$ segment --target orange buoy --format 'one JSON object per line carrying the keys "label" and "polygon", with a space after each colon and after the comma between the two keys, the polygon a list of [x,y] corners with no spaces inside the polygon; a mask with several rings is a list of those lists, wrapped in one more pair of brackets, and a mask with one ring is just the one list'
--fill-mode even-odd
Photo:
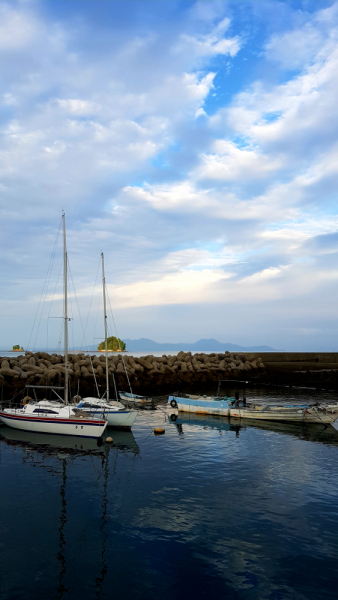
{"label": "orange buoy", "polygon": [[106,442],[111,443],[113,442],[113,438],[111,437],[107,437],[106,440]]}
{"label": "orange buoy", "polygon": [[154,427],[154,434],[157,435],[163,434],[165,433],[165,429],[156,427],[155,429]]}

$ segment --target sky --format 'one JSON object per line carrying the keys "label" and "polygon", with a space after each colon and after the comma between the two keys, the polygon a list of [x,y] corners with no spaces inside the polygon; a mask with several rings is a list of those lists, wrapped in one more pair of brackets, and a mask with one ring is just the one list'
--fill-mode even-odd
{"label": "sky", "polygon": [[0,349],[16,344],[45,347],[59,335],[61,310],[61,250],[59,230],[62,210],[66,213],[68,256],[76,297],[72,291],[71,342],[81,344],[86,323],[88,344],[101,337],[99,253],[105,254],[107,288],[120,338],[148,337],[159,342],[188,342],[207,337],[242,345],[268,345],[281,350],[338,351],[338,2],[303,0],[0,0],[0,216],[1,220]]}

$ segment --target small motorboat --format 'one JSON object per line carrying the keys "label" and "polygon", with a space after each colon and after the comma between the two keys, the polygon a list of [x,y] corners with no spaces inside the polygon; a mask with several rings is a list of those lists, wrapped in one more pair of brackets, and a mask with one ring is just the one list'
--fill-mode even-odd
{"label": "small motorboat", "polygon": [[177,408],[179,411],[200,414],[206,414],[224,416],[229,417],[229,409],[232,399],[227,397],[202,396],[196,395],[173,395],[168,397],[168,401],[173,408]]}
{"label": "small motorboat", "polygon": [[144,396],[126,392],[119,391],[118,393],[121,400],[128,403],[140,404],[143,405],[148,404],[152,404],[154,400],[152,397]]}
{"label": "small motorboat", "polygon": [[333,424],[338,417],[338,403],[290,404],[252,402],[247,404],[245,400],[242,402],[235,400],[230,405],[229,412],[229,416],[233,418],[263,420],[299,423],[314,423]]}

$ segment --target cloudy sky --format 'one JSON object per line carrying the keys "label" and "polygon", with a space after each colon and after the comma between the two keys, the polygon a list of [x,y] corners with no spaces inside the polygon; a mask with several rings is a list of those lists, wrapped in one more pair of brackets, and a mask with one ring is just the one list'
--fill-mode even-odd
{"label": "cloudy sky", "polygon": [[[204,336],[243,345],[266,344],[282,350],[338,350],[338,84],[338,2],[303,0],[16,0],[0,2],[0,74],[1,134],[0,157],[1,252],[0,349],[16,343],[27,345],[58,232],[62,209],[66,210],[69,260],[84,322],[92,302],[89,337],[103,334],[94,327],[99,289],[92,296],[101,250],[105,252],[107,281],[120,337],[148,337],[162,342],[194,341]],[[47,302],[36,343],[46,347],[46,322],[52,337],[61,322],[45,318],[59,315],[60,310],[49,302],[56,289],[61,258],[57,252],[46,294]],[[82,335],[74,328],[75,345]]]}

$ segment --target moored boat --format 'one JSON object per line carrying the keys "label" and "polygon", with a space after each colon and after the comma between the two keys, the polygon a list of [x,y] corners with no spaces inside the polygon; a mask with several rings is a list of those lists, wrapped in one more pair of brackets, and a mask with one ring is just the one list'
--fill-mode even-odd
{"label": "moored boat", "polygon": [[38,433],[44,433],[94,438],[101,437],[107,426],[107,420],[102,418],[98,419],[86,414],[71,406],[50,401],[28,402],[25,406],[18,408],[11,408],[3,409],[0,413],[0,418],[5,425],[16,429]]}
{"label": "moored boat", "polygon": [[137,410],[127,410],[122,403],[112,401],[111,402],[101,399],[87,397],[77,404],[77,408],[80,409],[89,415],[99,418],[106,418],[109,427],[125,429],[131,429],[137,415]]}
{"label": "moored boat", "polygon": [[168,397],[168,401],[173,408],[177,408],[179,411],[200,414],[206,414],[223,416],[228,417],[229,415],[229,407],[232,400],[231,398],[223,397],[201,396],[196,395],[184,396],[173,395]]}
{"label": "moored boat", "polygon": [[298,423],[316,423],[331,424],[335,422],[338,417],[338,403],[333,404],[325,403],[308,405],[300,404],[280,404],[256,403],[244,404],[237,401],[233,401],[229,409],[229,416],[233,418],[263,420]]}
{"label": "moored boat", "polygon": [[40,446],[47,449],[60,451],[81,452],[99,453],[103,451],[104,446],[102,437],[97,438],[81,437],[69,435],[57,435],[48,433],[36,432],[21,430],[8,427],[4,425],[0,430],[0,440],[6,440],[8,445],[23,445],[29,447],[35,447]]}
{"label": "moored boat", "polygon": [[[48,433],[60,435],[69,435],[83,437],[100,438],[107,426],[107,421],[105,417],[96,418],[81,411],[68,403],[69,394],[68,361],[68,321],[67,286],[68,282],[67,273],[68,260],[67,255],[65,214],[62,215],[63,229],[63,273],[64,295],[64,312],[63,316],[64,326],[64,349],[65,353],[64,364],[64,387],[42,386],[44,392],[51,389],[61,401],[37,400],[36,391],[40,386],[26,386],[34,389],[36,401],[26,397],[27,402],[21,407],[0,409],[0,418],[4,424],[15,429],[41,433]],[[55,389],[64,389],[64,400],[59,395]]]}
{"label": "moored boat", "polygon": [[123,429],[130,430],[137,416],[137,411],[128,409],[116,399],[116,401],[110,401],[109,392],[109,375],[108,352],[108,345],[107,341],[108,337],[107,328],[106,290],[105,272],[104,265],[104,254],[101,252],[102,272],[103,300],[104,322],[105,344],[105,359],[106,381],[106,388],[104,396],[100,398],[89,397],[83,398],[76,407],[97,418],[103,418],[107,419],[109,427],[113,427],[117,429]]}
{"label": "moored boat", "polygon": [[238,419],[247,419],[299,423],[312,423],[333,424],[338,417],[338,403],[321,403],[303,404],[261,403],[255,402],[247,403],[246,399],[240,400],[236,392],[236,398],[190,395],[181,396],[175,395],[168,397],[168,402],[179,411],[200,414],[218,415]]}
{"label": "moored boat", "polygon": [[119,398],[125,402],[144,405],[145,404],[152,404],[154,400],[152,397],[139,395],[131,393],[119,391]]}

